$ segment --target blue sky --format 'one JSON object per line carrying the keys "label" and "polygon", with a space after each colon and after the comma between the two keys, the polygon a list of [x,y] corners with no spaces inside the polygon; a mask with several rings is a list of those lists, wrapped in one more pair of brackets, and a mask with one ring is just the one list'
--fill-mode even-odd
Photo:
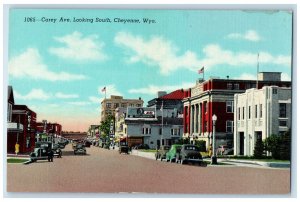
{"label": "blue sky", "polygon": [[[182,88],[188,88],[194,85],[197,78],[203,78],[196,71],[205,66],[205,78],[216,76],[223,78],[251,79],[256,79],[257,52],[259,53],[260,71],[271,71],[282,72],[282,80],[291,80],[291,74],[292,14],[286,11],[274,12],[263,12],[232,10],[98,10],[62,10],[55,9],[39,10],[11,9],[10,13],[9,30],[9,47],[8,84],[13,86],[16,104],[25,104],[37,113],[38,122],[45,119],[51,122],[57,122],[62,124],[63,130],[86,131],[89,125],[99,123],[100,117],[100,101],[105,97],[101,90],[105,85],[107,89],[107,98],[111,95],[121,95],[127,98],[141,98],[146,102],[156,97],[157,90],[164,90],[168,92]],[[115,18],[126,19],[139,19],[141,23],[127,23],[113,22]],[[77,19],[92,18],[94,22],[73,22],[73,17]],[[57,19],[56,23],[37,21],[43,18]],[[111,22],[95,22],[95,18],[104,19],[110,18]],[[25,17],[34,17],[36,22],[24,22]],[[57,22],[61,17],[69,18],[72,22]],[[143,23],[143,18],[155,20],[152,24]]]}

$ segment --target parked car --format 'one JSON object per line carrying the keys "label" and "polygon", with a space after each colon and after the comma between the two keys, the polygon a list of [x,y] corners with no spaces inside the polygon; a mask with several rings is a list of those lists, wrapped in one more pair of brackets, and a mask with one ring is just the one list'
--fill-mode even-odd
{"label": "parked car", "polygon": [[175,161],[176,157],[176,154],[180,152],[181,148],[182,145],[180,144],[173,144],[170,149],[166,154],[166,160],[171,162]]}
{"label": "parked car", "polygon": [[156,151],[155,156],[156,160],[159,159],[162,161],[164,159],[166,159],[166,153],[170,150],[170,146],[164,145],[166,146],[161,146],[157,152]]}
{"label": "parked car", "polygon": [[62,152],[59,146],[59,144],[53,144],[52,151],[53,151],[53,155],[56,156],[58,157],[56,158],[61,158],[62,156]]}
{"label": "parked car", "polygon": [[122,154],[120,153],[124,153],[128,154],[129,152],[129,148],[127,143],[125,142],[120,142],[119,149],[119,153]]}
{"label": "parked car", "polygon": [[50,154],[51,155],[50,153],[51,149],[50,151],[48,150],[44,147],[40,148],[34,148],[34,151],[30,153],[30,159],[32,162],[36,162],[38,160],[46,160],[50,161],[49,158]]}
{"label": "parked car", "polygon": [[180,163],[183,164],[187,162],[199,163],[201,166],[201,164],[203,161],[203,160],[202,156],[200,152],[200,148],[198,146],[190,144],[183,144],[181,147],[181,148],[177,154],[176,155],[176,163]]}
{"label": "parked car", "polygon": [[90,147],[92,144],[93,143],[89,141],[85,141],[84,143],[85,147]]}
{"label": "parked car", "polygon": [[74,151],[74,155],[81,154],[87,155],[86,154],[86,149],[84,145],[80,143],[78,143],[75,147]]}

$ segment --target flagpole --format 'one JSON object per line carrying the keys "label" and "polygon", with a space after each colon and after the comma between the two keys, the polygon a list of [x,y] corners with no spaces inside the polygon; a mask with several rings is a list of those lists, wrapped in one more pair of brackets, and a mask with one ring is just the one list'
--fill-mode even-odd
{"label": "flagpole", "polygon": [[258,80],[259,66],[259,54],[258,52],[257,59],[257,76],[256,87],[258,90]]}
{"label": "flagpole", "polygon": [[203,83],[204,81],[204,65],[203,67]]}
{"label": "flagpole", "polygon": [[162,113],[162,131],[161,142],[161,146],[164,146],[162,145],[163,135],[163,99],[162,102],[162,107],[161,105]]}

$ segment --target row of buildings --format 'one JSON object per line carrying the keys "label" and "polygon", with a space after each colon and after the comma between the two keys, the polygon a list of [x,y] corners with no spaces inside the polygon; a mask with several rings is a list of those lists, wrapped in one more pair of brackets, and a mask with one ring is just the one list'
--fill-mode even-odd
{"label": "row of buildings", "polygon": [[19,153],[27,153],[32,152],[35,146],[35,142],[42,141],[53,141],[55,137],[60,136],[62,130],[62,126],[57,123],[47,123],[47,120],[43,120],[42,122],[37,122],[37,114],[26,105],[19,105],[15,104],[14,95],[12,86],[8,86],[7,114],[7,153],[15,153],[15,145],[17,142],[20,146],[19,149]]}
{"label": "row of buildings", "polygon": [[[115,116],[115,121],[112,125],[110,135],[118,141],[127,141],[130,146],[141,144],[147,144],[152,148],[156,148],[161,145],[170,145],[182,138],[187,139],[193,144],[199,140],[205,141],[207,149],[212,142],[212,133],[213,129],[212,116],[217,115],[216,130],[216,145],[226,144],[233,147],[235,155],[253,155],[254,146],[258,138],[264,139],[272,134],[282,134],[289,130],[291,126],[291,82],[285,81],[281,81],[281,72],[259,72],[257,80],[245,80],[213,78],[206,80],[197,80],[195,86],[188,89],[180,89],[168,94],[159,91],[157,97],[149,101],[147,107],[143,107],[143,100],[139,99],[125,99],[121,96],[111,96],[111,98],[105,99],[101,102],[101,120],[104,120],[109,114]],[[90,136],[99,137],[100,132],[99,125],[94,125],[90,127]]]}

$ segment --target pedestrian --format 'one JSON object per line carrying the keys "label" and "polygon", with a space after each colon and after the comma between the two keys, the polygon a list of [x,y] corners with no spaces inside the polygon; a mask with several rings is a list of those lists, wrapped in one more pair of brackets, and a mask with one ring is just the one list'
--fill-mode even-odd
{"label": "pedestrian", "polygon": [[19,152],[19,150],[20,144],[19,146],[18,142],[16,142],[15,147],[15,152],[17,156]]}
{"label": "pedestrian", "polygon": [[53,162],[53,158],[54,154],[52,150],[52,148],[48,153],[48,162],[51,162],[49,161]]}

